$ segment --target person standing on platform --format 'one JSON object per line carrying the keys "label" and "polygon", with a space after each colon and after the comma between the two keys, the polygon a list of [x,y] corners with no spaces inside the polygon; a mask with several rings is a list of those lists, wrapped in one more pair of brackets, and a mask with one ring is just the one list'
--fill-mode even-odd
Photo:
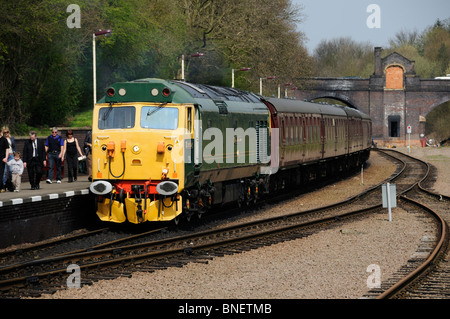
{"label": "person standing on platform", "polygon": [[9,147],[8,140],[2,135],[0,138],[0,188],[0,192],[4,192],[6,191],[5,186],[3,182],[3,177],[6,164],[8,160],[9,154]]}
{"label": "person standing on platform", "polygon": [[[12,159],[14,158],[14,152],[16,152],[16,145],[14,137],[10,135],[10,131],[8,126],[3,126],[2,129],[3,136],[7,139],[9,146],[9,151],[8,162]],[[6,165],[4,170],[3,179],[3,184],[6,189],[7,186],[7,180],[11,181],[12,176],[8,165]]]}
{"label": "person standing on platform", "polygon": [[14,192],[19,192],[20,190],[21,182],[21,178],[24,168],[24,164],[20,157],[21,156],[20,152],[14,152],[14,156],[13,159],[9,160],[7,164],[12,174],[12,183],[14,187]]}
{"label": "person standing on platform", "polygon": [[68,182],[70,183],[77,180],[78,162],[78,153],[83,156],[82,152],[79,146],[78,141],[73,135],[73,131],[69,129],[66,133],[67,138],[64,142],[64,146],[61,159],[64,159],[64,155],[66,155],[66,159],[68,175]]}
{"label": "person standing on platform", "polygon": [[61,175],[62,157],[64,149],[64,141],[62,137],[58,135],[58,129],[53,126],[52,131],[50,136],[48,136],[45,144],[45,148],[48,155],[49,166],[48,175],[46,182],[50,185],[52,182],[54,165],[56,164],[57,173],[56,178],[58,184],[61,183]]}
{"label": "person standing on platform", "polygon": [[37,139],[35,131],[31,131],[29,140],[25,141],[23,152],[23,158],[24,166],[27,170],[30,184],[32,190],[41,188],[39,184],[42,176],[42,170],[46,163],[46,154],[44,140]]}

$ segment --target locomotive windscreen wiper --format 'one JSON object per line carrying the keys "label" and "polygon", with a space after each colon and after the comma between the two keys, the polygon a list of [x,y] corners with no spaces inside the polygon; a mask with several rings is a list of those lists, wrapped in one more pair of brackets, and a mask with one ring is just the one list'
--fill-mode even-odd
{"label": "locomotive windscreen wiper", "polygon": [[169,103],[167,102],[163,102],[165,103],[160,104],[156,109],[150,110],[147,112],[146,119],[150,116],[157,112],[158,111],[164,106]]}
{"label": "locomotive windscreen wiper", "polygon": [[112,105],[114,103],[110,102],[110,105],[107,111],[103,116],[103,121],[106,121],[108,118],[113,108]]}

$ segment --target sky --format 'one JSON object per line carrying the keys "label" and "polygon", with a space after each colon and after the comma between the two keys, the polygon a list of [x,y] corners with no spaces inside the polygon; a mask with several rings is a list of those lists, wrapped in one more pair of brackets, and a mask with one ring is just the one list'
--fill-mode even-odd
{"label": "sky", "polygon": [[302,12],[305,16],[302,23],[298,24],[298,29],[306,34],[307,40],[306,45],[310,54],[313,54],[314,50],[323,38],[327,40],[342,37],[349,37],[358,42],[369,42],[375,46],[388,47],[390,39],[394,38],[395,34],[401,30],[408,31],[416,30],[420,33],[435,23],[438,18],[444,20],[450,17],[450,0],[291,0],[293,4],[303,5]]}

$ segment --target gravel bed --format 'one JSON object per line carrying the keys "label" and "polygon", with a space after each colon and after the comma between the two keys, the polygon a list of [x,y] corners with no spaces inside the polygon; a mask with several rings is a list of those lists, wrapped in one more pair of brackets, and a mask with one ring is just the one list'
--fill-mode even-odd
{"label": "gravel bed", "polygon": [[412,147],[410,152],[407,147],[401,147],[396,150],[420,159],[425,161],[437,168],[438,173],[436,181],[433,186],[432,190],[438,193],[445,195],[450,196],[450,171],[449,167],[450,163],[450,147],[428,147],[424,148],[418,147]]}
{"label": "gravel bed", "polygon": [[[367,272],[368,265],[377,264],[381,270],[381,280],[386,280],[403,265],[415,252],[423,236],[429,232],[430,224],[416,214],[411,214],[397,207],[393,212],[393,222],[387,220],[387,212],[373,215],[350,224],[342,225],[313,234],[308,237],[277,244],[238,254],[215,258],[207,264],[190,263],[181,268],[171,268],[150,273],[134,273],[132,278],[119,278],[112,280],[100,280],[92,285],[58,291],[52,295],[44,295],[40,298],[87,298],[91,299],[128,298],[168,299],[175,298],[216,298],[221,299],[240,298],[244,299],[251,298],[295,299],[306,298],[360,298],[368,291],[367,280],[371,273]],[[349,197],[384,180],[395,171],[396,166],[390,163],[376,152],[372,152],[368,167],[364,172],[364,186],[359,175],[328,186],[322,189],[276,205],[267,205],[257,214],[248,214],[244,219],[259,218],[327,205]]]}

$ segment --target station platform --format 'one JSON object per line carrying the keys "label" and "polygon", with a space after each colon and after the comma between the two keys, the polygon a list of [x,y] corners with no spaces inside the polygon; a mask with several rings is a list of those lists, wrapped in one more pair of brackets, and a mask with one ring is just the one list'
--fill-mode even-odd
{"label": "station platform", "polygon": [[82,176],[75,182],[69,183],[64,178],[59,185],[54,180],[51,184],[47,184],[44,179],[40,184],[40,189],[36,190],[31,190],[31,185],[27,182],[22,182],[20,192],[13,192],[7,191],[3,193],[0,193],[0,207],[3,207],[11,205],[17,205],[32,202],[44,201],[46,200],[62,198],[79,195],[89,195],[89,185],[92,183],[88,181],[87,176]]}
{"label": "station platform", "polygon": [[81,175],[76,182],[68,183],[65,177],[59,185],[55,180],[52,184],[47,184],[44,179],[40,184],[40,189],[32,191],[29,182],[22,182],[20,192],[8,192],[0,193],[0,248],[25,243],[32,243],[68,233],[83,228],[98,227],[99,220],[96,215],[95,197],[89,190],[90,183],[87,175]]}

